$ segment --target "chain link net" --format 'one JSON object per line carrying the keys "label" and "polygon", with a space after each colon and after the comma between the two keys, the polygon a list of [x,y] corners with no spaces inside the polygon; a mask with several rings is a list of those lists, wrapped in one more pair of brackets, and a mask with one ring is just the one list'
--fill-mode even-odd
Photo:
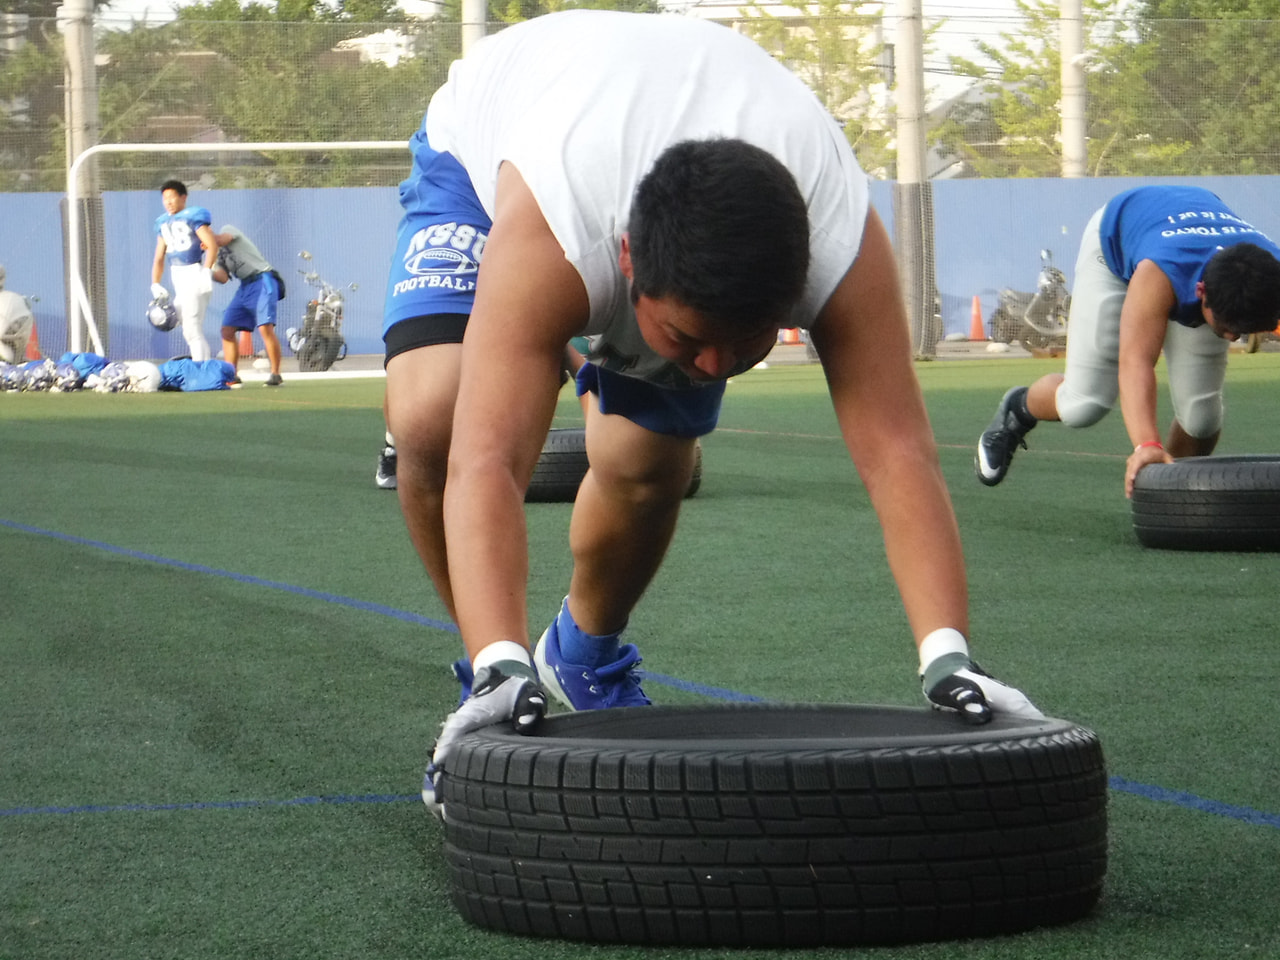
{"label": "chain link net", "polygon": [[[94,19],[96,118],[88,143],[209,144],[207,152],[105,153],[92,159],[93,193],[153,191],[166,179],[181,179],[193,190],[395,186],[407,172],[408,151],[301,150],[231,151],[219,143],[407,141],[462,48],[462,27],[453,19],[390,22],[282,22],[267,8],[249,5],[237,21],[214,21],[211,5],[186,8],[165,22],[134,21],[99,10]],[[1248,19],[1160,19],[1160,0],[1141,0],[1134,15],[1120,17],[1118,0],[1082,0],[1088,177],[1160,177],[1280,173],[1280,57],[1280,21]],[[1016,14],[953,7],[944,18],[925,14],[926,178],[1061,178],[1063,174],[1061,24],[1057,0],[1013,0]],[[805,81],[842,125],[864,168],[889,192],[896,177],[897,95],[895,24],[886,7],[814,0],[803,17],[767,1],[709,11],[709,0],[685,12],[717,18],[753,38]],[[68,132],[81,118],[69,118],[63,27],[56,19],[0,12],[0,194],[65,191]],[[900,271],[910,280],[913,338],[921,355],[929,355],[943,328],[933,250],[899,249]],[[909,205],[893,193],[898,237],[934,237],[930,182]],[[102,216],[93,199],[81,218],[89,251],[101,249]],[[287,228],[304,214],[276,199],[271,220]],[[102,266],[92,259],[79,268],[100,291]]]}
{"label": "chain link net", "polygon": [[[210,153],[164,156],[118,155],[100,160],[104,189],[150,189],[168,175],[210,187],[392,185],[405,169],[403,155],[222,156],[217,142],[406,140],[461,47],[459,23],[436,20],[376,23],[178,20],[161,24],[124,20],[101,12],[94,21],[99,142],[209,142]],[[1274,20],[1118,20],[1086,12],[1088,174],[1096,177],[1280,173],[1280,127],[1272,121],[1280,105],[1280,30]],[[979,11],[926,20],[925,78],[929,101],[930,177],[1060,176],[1061,167],[1057,4],[1021,2],[1018,16],[987,16]],[[826,16],[780,18],[760,6],[732,21],[804,77],[843,125],[869,173],[892,180],[895,126],[893,34],[882,18],[825,1],[816,5]],[[62,190],[66,169],[63,37],[56,20],[0,13],[0,191]]]}

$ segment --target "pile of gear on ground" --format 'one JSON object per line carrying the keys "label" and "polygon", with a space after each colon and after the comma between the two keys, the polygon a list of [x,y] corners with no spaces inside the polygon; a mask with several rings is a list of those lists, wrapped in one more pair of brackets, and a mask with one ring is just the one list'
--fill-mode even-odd
{"label": "pile of gear on ground", "polygon": [[47,358],[16,364],[0,362],[0,392],[67,392],[90,390],[103,393],[225,390],[238,380],[232,364],[219,360],[195,361],[187,357],[176,358],[157,364],[147,360],[113,361],[94,353],[69,353],[62,354],[57,362]]}

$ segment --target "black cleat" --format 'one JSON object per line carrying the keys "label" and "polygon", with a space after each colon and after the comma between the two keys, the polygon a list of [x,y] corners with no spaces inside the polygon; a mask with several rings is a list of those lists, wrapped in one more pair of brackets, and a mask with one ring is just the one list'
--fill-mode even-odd
{"label": "black cleat", "polygon": [[1006,475],[1015,451],[1019,446],[1026,450],[1025,434],[1035,427],[1037,420],[1027,425],[1017,411],[1028,388],[1024,387],[1013,387],[1004,395],[991,422],[980,438],[974,463],[978,478],[984,485],[993,486],[999,484]]}

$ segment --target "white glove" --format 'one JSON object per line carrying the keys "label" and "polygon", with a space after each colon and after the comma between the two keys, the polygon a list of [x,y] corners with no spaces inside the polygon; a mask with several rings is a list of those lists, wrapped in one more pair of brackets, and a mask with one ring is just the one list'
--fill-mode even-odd
{"label": "white glove", "polygon": [[169,299],[170,295],[168,290],[161,283],[152,283],[151,288],[151,295],[154,300],[163,302]]}
{"label": "white glove", "polygon": [[202,265],[197,274],[197,280],[195,284],[195,292],[200,295],[211,293],[213,288],[212,270]]}
{"label": "white glove", "polygon": [[[967,723],[984,724],[992,719],[993,711],[1027,719],[1043,719],[1044,715],[1022,692],[992,677],[973,661],[962,654],[947,654],[933,663],[922,677],[923,693],[934,709],[959,713]],[[943,672],[939,679],[929,682],[939,671]]]}
{"label": "white glove", "polygon": [[517,733],[530,733],[541,720],[547,710],[547,696],[538,683],[536,673],[531,666],[514,660],[502,660],[477,671],[470,695],[460,707],[446,718],[424,777],[422,792],[423,801],[431,812],[445,820],[444,797],[444,780],[450,755],[460,739],[469,732],[497,723],[510,722]]}

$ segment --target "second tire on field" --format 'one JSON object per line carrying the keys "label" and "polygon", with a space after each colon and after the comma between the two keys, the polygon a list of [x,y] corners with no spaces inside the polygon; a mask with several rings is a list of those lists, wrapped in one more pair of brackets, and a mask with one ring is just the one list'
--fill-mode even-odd
{"label": "second tire on field", "polygon": [[1168,464],[1153,464],[1142,469],[1135,479],[1132,501],[1133,528],[1140,543],[1153,548],[1211,551],[1280,551],[1280,456],[1268,455],[1187,457]]}
{"label": "second tire on field", "polygon": [[[584,428],[554,428],[549,431],[524,499],[531,502],[573,502],[588,468]],[[702,449],[699,441],[695,447],[695,463],[690,485],[684,496],[693,496],[700,486],[702,475]]]}

